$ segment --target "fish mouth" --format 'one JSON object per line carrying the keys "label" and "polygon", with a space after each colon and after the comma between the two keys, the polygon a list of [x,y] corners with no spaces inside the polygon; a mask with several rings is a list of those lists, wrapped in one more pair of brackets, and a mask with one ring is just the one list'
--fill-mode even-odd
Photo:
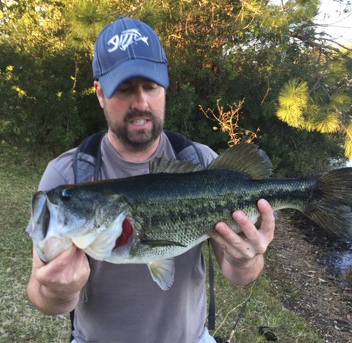
{"label": "fish mouth", "polygon": [[62,210],[58,204],[52,198],[48,192],[38,191],[33,195],[31,204],[30,235],[32,238],[35,249],[40,259],[45,263],[49,262],[62,251],[67,249],[73,243],[92,257],[98,260],[104,260],[113,262],[127,257],[130,250],[135,240],[134,222],[125,211],[120,212],[112,222],[106,223],[99,227],[94,227],[94,222],[87,219],[74,228],[72,227],[67,231],[64,230],[60,214]]}
{"label": "fish mouth", "polygon": [[50,220],[50,212],[48,208],[47,199],[45,192],[41,191],[36,192],[32,199],[31,210],[31,218],[32,232],[37,234],[38,238],[45,239],[48,231]]}
{"label": "fish mouth", "polygon": [[48,207],[46,194],[42,191],[37,191],[32,198],[31,207],[31,219],[30,224],[31,228],[31,232],[30,234],[33,239],[34,246],[37,253],[40,258],[43,262],[47,262],[48,260],[43,251],[40,244],[46,237],[48,232],[50,221],[50,212]]}

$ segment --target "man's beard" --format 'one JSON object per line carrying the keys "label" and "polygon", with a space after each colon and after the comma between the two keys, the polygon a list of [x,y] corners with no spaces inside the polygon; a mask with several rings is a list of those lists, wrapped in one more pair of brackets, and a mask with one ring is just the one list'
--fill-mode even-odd
{"label": "man's beard", "polygon": [[[163,130],[163,126],[164,124],[163,120],[155,116],[152,112],[148,111],[143,111],[133,110],[128,112],[127,112],[123,119],[123,123],[119,125],[113,125],[109,117],[105,111],[105,115],[109,128],[120,142],[125,145],[136,150],[141,151],[149,147],[154,142],[157,140]],[[152,125],[152,130],[147,130],[143,129],[134,131],[132,132],[128,131],[128,123],[135,118],[142,118],[147,118],[151,121]]]}

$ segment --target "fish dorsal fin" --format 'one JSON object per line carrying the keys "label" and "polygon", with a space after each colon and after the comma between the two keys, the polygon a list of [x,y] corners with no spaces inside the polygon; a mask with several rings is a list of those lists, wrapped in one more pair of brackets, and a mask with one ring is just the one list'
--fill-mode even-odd
{"label": "fish dorsal fin", "polygon": [[168,160],[163,156],[161,158],[155,157],[153,161],[150,164],[150,173],[184,173],[198,171],[204,169],[200,164],[193,164],[184,160],[178,160],[174,159]]}
{"label": "fish dorsal fin", "polygon": [[225,169],[239,172],[244,174],[248,177],[252,179],[264,179],[269,177],[272,171],[272,165],[269,158],[263,150],[259,149],[257,145],[246,143],[241,143],[230,148],[225,151],[216,158],[208,167],[208,169]]}

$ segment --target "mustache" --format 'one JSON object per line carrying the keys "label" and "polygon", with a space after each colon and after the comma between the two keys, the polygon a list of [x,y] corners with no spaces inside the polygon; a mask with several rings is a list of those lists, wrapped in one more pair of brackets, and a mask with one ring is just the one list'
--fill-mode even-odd
{"label": "mustache", "polygon": [[150,111],[146,111],[132,110],[128,112],[127,112],[123,119],[124,123],[127,123],[132,120],[136,118],[142,117],[150,119],[154,119],[154,116],[152,112]]}

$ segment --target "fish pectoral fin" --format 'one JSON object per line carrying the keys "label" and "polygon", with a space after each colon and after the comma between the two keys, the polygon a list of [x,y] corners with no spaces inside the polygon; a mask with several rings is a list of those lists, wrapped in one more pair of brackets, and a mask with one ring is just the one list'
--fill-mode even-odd
{"label": "fish pectoral fin", "polygon": [[186,247],[186,246],[178,242],[173,241],[161,240],[141,240],[141,244],[147,245],[151,247],[158,247],[171,246],[175,246]]}
{"label": "fish pectoral fin", "polygon": [[169,289],[172,285],[174,281],[175,268],[174,259],[167,259],[163,260],[155,261],[148,263],[148,267],[151,274],[153,280],[158,284],[161,289],[165,291]]}

